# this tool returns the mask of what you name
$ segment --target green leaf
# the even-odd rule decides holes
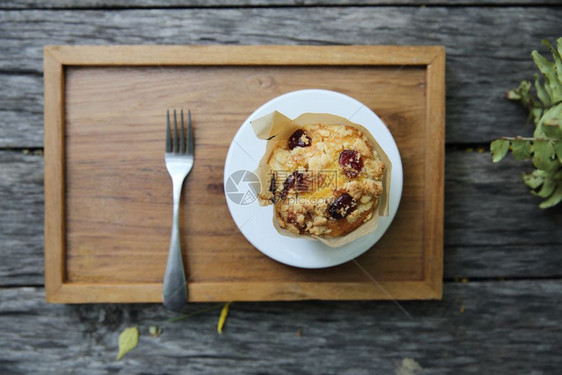
[[[554,146],[555,150],[555,152],[560,163],[562,163],[562,140],[558,140],[555,144]]]
[[[542,202],[539,206],[542,210],[543,209],[549,208],[554,206],[562,201],[562,184],[558,184],[558,186],[555,192],[546,200]]]
[[[545,107],[550,105],[551,103],[550,96],[545,89],[545,86],[540,82],[539,75],[535,73],[534,75],[535,81],[534,83],[538,98],[539,98]]]
[[[532,52],[532,56],[535,63],[539,69],[542,73],[545,79],[545,83],[544,87],[547,92],[550,96],[551,102],[557,102],[562,100],[562,82],[558,78],[555,68],[555,64],[549,61],[541,55],[540,55],[536,50]]]
[[[558,117],[553,117],[555,118],[548,118],[544,120],[543,121],[544,125],[549,126],[555,126],[562,127],[562,118]]]
[[[513,100],[519,100],[524,107],[529,107],[533,99],[530,91],[531,89],[531,82],[524,80],[520,84],[516,89],[508,91],[506,95],[508,99]]]
[[[540,121],[541,125],[541,129],[545,136],[552,138],[558,139],[562,139],[562,103],[557,105],[550,108],[545,111]],[[558,129],[556,128],[561,127]]]
[[[522,174],[523,181],[531,190],[531,194],[547,199],[540,204],[541,208],[551,207],[562,202],[562,36],[556,40],[556,48],[547,40],[543,40],[543,44],[548,47],[552,55],[552,61],[535,51],[532,52],[532,58],[542,76],[535,74],[533,83],[524,80],[517,88],[507,92],[507,99],[518,101],[521,105],[529,110],[529,114],[525,127],[533,120],[535,127],[532,138],[503,138],[492,142],[490,149],[494,163],[502,160],[510,149],[515,160],[523,160],[531,158],[533,165],[537,168],[532,173]],[[534,93],[532,89],[534,85]]]
[[[536,140],[533,145],[534,150],[533,160],[532,158],[533,164],[536,168],[541,169],[545,171],[553,171],[557,166],[559,164],[557,160],[552,158],[555,155],[553,142],[549,140]]]
[[[521,100],[522,97],[520,93],[517,89],[513,89],[515,90],[509,90],[506,94],[507,99],[512,100]]]
[[[531,191],[532,194],[539,197],[544,198],[546,198],[550,196],[553,192],[557,185],[555,181],[551,178],[546,178],[548,179],[545,179],[543,184],[541,188],[538,192]]]
[[[493,162],[498,162],[502,160],[506,155],[509,149],[510,142],[507,140],[501,139],[497,139],[491,143],[490,150],[492,154],[492,158]]]
[[[554,140],[561,140],[562,142],[562,124],[560,125],[554,121],[548,121],[548,120],[543,123],[543,125],[542,129],[545,136]],[[553,120],[555,119],[550,119]]]
[[[540,120],[543,110],[542,108],[535,108],[537,107],[530,109],[530,114],[532,118],[534,121],[535,125],[539,125]],[[541,135],[535,135],[533,136],[538,137],[542,136],[542,132]]]
[[[135,348],[138,344],[139,332],[137,327],[130,327],[122,331],[119,336],[119,353],[116,360],[119,360],[126,354]]]
[[[540,177],[549,177],[550,175],[550,174],[544,171],[540,170],[534,170],[532,173],[533,176]]]
[[[544,178],[540,176],[535,176],[532,174],[523,174],[522,177],[524,182],[529,188],[534,189],[538,188],[544,182]]]
[[[511,141],[512,147],[512,155],[515,160],[520,160],[518,161],[529,159],[531,155],[531,148],[530,141],[524,140],[516,139]]]
[[[562,57],[560,53],[560,47],[558,51],[557,51],[551,43],[547,39],[543,39],[542,44],[548,46],[552,54],[554,61],[558,78],[562,83]]]

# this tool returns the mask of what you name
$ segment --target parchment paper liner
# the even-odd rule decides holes
[[[275,111],[251,122],[252,126],[257,137],[267,141],[266,150],[257,168],[254,172],[258,177],[261,183],[261,189],[258,199],[260,206],[272,205],[271,201],[262,198],[271,196],[269,190],[271,173],[268,161],[278,140],[285,142],[296,129],[306,125],[321,123],[325,125],[347,125],[358,129],[367,137],[385,167],[383,178],[383,193],[379,199],[379,205],[378,210],[374,210],[372,218],[347,235],[333,238],[308,235],[299,235],[280,227],[274,210],[273,225],[279,233],[288,237],[318,240],[330,247],[340,247],[376,230],[378,223],[378,216],[388,216],[389,207],[389,194],[391,170],[391,163],[388,157],[371,133],[365,128],[342,117],[325,113],[305,113],[292,120],[278,111]]]

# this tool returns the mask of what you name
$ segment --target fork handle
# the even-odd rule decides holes
[[[163,290],[163,304],[170,310],[177,312],[181,312],[185,309],[187,302],[187,293],[186,278],[183,264],[180,239],[179,222],[179,212],[181,192],[184,179],[173,179],[173,219],[167,264],[164,277]]]

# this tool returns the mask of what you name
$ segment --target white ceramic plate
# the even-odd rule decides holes
[[[341,264],[357,257],[372,247],[382,236],[390,225],[397,211],[402,193],[403,179],[403,171],[399,152],[391,133],[376,114],[360,102],[348,96],[332,91],[311,89],[287,93],[271,100],[260,107],[247,118],[236,134],[231,144],[225,161],[224,182],[227,203],[231,214],[237,226],[250,243],[264,254],[284,264],[304,268],[323,268]],[[275,110],[291,118],[295,118],[305,112],[320,113],[329,113],[341,116],[362,125],[372,133],[392,162],[389,217],[380,217],[377,230],[373,233],[362,237],[340,248],[331,248],[316,240],[290,238],[279,234],[273,226],[273,206],[260,207],[250,187],[255,182],[251,180],[252,174],[237,171],[254,171],[265,151],[266,141],[258,139],[255,135],[250,122]]]

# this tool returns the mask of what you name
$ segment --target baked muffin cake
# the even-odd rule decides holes
[[[286,139],[278,140],[268,161],[271,173],[268,199],[275,205],[276,216],[280,227],[297,234],[306,234],[323,237],[336,237],[345,235],[356,229],[363,223],[371,219],[383,191],[382,180],[385,166],[370,143],[367,137],[354,127],[343,125],[312,124],[299,127]]]

